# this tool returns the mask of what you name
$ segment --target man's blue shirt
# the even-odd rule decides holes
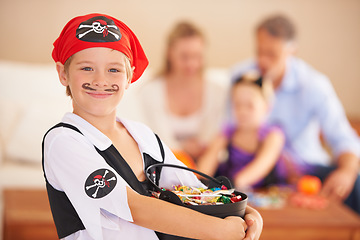
[[[351,128],[341,103],[338,98],[328,78],[314,69],[303,61],[294,57],[290,57],[287,62],[286,71],[283,79],[280,85],[275,92],[275,97],[269,117],[268,122],[279,126],[284,130],[286,137],[286,148],[290,149],[294,154],[295,158],[311,164],[331,165],[331,157],[323,147],[319,137],[321,131],[335,158],[345,152],[351,152],[360,157],[360,141],[355,131]],[[232,82],[239,77],[249,71],[258,69],[255,61],[249,61],[236,65],[232,73]]]

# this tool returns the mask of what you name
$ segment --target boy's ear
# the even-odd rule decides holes
[[[126,83],[125,89],[128,89],[130,87],[131,83],[131,80],[133,79],[128,79]]]
[[[127,86],[126,84],[125,89],[128,89],[130,87],[132,79],[128,79],[127,82]],[[132,73],[132,75],[133,75],[135,68],[135,67],[134,65],[131,69]]]
[[[58,73],[59,79],[62,85],[64,86],[68,86],[68,80],[66,72],[64,66],[61,62],[57,62],[56,65],[56,69]]]
[[[132,80],[128,81],[125,87],[125,89],[128,89],[129,88],[131,84],[131,81]]]

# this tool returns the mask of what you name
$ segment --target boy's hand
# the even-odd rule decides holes
[[[223,232],[223,236],[222,239],[237,240],[243,239],[245,236],[245,232],[247,228],[247,226],[245,222],[242,218],[233,216],[229,216],[224,219],[226,221],[225,225],[226,227]]]
[[[263,221],[261,215],[254,209],[248,206],[247,206],[245,218],[245,223],[246,221],[247,227],[246,235],[244,239],[245,240],[258,240],[260,237],[262,231],[263,225]]]
[[[247,225],[247,229],[246,236],[244,239],[245,240],[255,240],[259,238],[256,238],[257,232],[258,223],[249,216],[249,214],[245,216],[245,221]]]

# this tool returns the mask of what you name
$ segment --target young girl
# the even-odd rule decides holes
[[[233,114],[235,120],[235,124],[230,124],[224,128],[223,132],[216,138],[201,159],[199,165],[199,170],[210,175],[214,175],[217,170],[220,175],[227,176],[234,183],[235,187],[240,189],[253,186],[260,186],[264,183],[263,179],[272,172],[278,160],[285,142],[284,135],[280,129],[276,127],[267,126],[265,123],[266,117],[269,110],[272,92],[270,82],[265,81],[253,74],[248,74],[241,78],[233,84],[231,91],[231,99]],[[227,150],[227,160],[221,163],[221,153]],[[276,170],[281,170],[279,166]]]
[[[59,37],[54,43],[53,55],[61,84],[65,86],[67,94],[72,98],[74,112],[65,114],[61,123],[53,127],[45,134],[43,144],[43,167],[50,204],[59,238],[66,239],[158,239],[156,231],[176,235],[201,239],[243,239],[247,228],[246,238],[258,239],[263,224],[259,213],[248,206],[246,213],[245,221],[238,217],[216,218],[148,196],[148,187],[144,171],[146,167],[158,162],[181,164],[155,134],[147,127],[141,124],[116,117],[116,108],[127,88],[140,77],[147,65],[148,61],[138,40],[131,30],[122,22],[110,16],[98,14],[90,14],[72,19],[64,28]],[[168,170],[164,169],[154,173],[160,177],[159,186],[169,187],[173,184],[179,184],[179,177],[183,183],[190,186],[197,186],[201,184],[193,174],[187,171]]]

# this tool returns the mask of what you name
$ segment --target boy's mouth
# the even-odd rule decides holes
[[[95,98],[102,98],[100,99],[106,98],[112,95],[112,93],[99,92],[95,91],[93,92],[86,92],[87,94]]]
[[[111,88],[101,89],[97,89],[92,87],[91,88],[89,83],[84,83],[82,86],[83,89],[86,90],[86,93],[96,98],[105,98],[112,95],[114,93],[118,91],[119,91],[119,86],[116,84],[111,85]]]

